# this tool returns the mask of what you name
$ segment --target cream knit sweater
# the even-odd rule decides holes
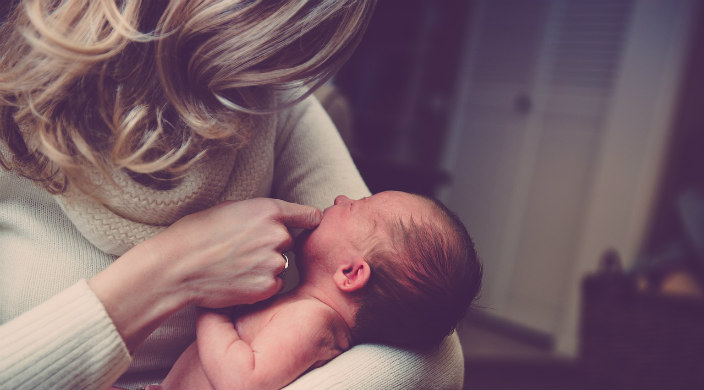
[[[129,248],[159,232],[182,216],[208,207],[226,199],[244,199],[261,196],[273,197],[323,208],[329,205],[337,194],[359,197],[369,194],[324,109],[312,98],[260,124],[248,146],[234,154],[214,155],[192,170],[179,186],[169,191],[150,190],[116,173],[115,178],[121,190],[101,185],[102,195],[111,200],[105,207],[74,191],[54,198],[28,180],[0,170],[0,389],[98,389],[113,385],[132,387],[160,382],[181,351],[194,339],[194,309],[187,308],[172,317],[156,330],[131,357],[103,307],[85,281],[106,267]],[[433,354],[419,354],[377,345],[356,346],[324,366],[308,373],[287,387],[293,389],[330,388],[350,389],[377,388],[460,388],[463,377],[463,361],[458,339],[453,335]]]

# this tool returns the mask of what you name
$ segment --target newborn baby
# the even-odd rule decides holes
[[[197,322],[197,340],[183,352],[161,385],[149,388],[178,389],[280,389],[308,370],[319,367],[357,343],[380,343],[421,350],[435,347],[453,330],[476,296],[480,287],[482,270],[469,235],[457,217],[438,201],[407,193],[390,191],[357,200],[338,195],[333,205],[325,210],[321,225],[300,239],[296,254],[301,283],[294,290],[257,304],[232,309],[202,311]]]

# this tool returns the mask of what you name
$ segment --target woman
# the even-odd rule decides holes
[[[0,171],[0,324],[0,388],[105,388],[119,378],[116,385],[130,387],[159,382],[180,352],[194,339],[194,305],[216,308],[261,300],[280,290],[284,251],[290,248],[293,240],[285,227],[312,229],[319,223],[319,210],[339,192],[361,197],[368,193],[339,137],[317,102],[298,92],[304,84],[313,88],[331,76],[353,50],[371,14],[373,1],[158,1],[66,0],[49,2],[27,0],[16,7],[0,32],[3,44],[0,62],[0,160],[5,170]],[[256,197],[277,198],[309,206]]]

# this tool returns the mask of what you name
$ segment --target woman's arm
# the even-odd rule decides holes
[[[25,178],[0,170],[0,271],[0,389],[98,389],[109,386],[130,364],[130,356],[112,322],[85,280],[112,262],[114,258],[99,251],[83,238],[50,195]]]
[[[70,237],[79,235],[69,223],[54,225],[54,219],[62,216],[61,211],[45,195],[38,195],[32,185],[23,186],[25,179],[19,179],[12,186],[0,187],[0,199],[7,199],[7,190],[22,190],[17,199],[34,199],[30,204],[18,203],[18,208],[27,213],[36,211],[36,219],[25,218],[24,214],[12,214],[13,203],[7,200],[0,209],[0,222],[7,215],[18,217],[18,231],[9,230],[1,236],[0,268],[19,275],[2,272],[2,289],[12,288],[19,280],[22,289],[28,288],[23,281],[42,280],[31,289],[42,291],[47,285],[68,286],[63,280],[43,280],[43,275],[63,275],[64,266],[54,269],[49,250],[61,264],[69,264],[72,257],[99,257],[103,267],[110,265],[87,283],[84,279],[70,287],[48,288],[51,294],[36,302],[46,301],[39,306],[29,303],[26,311],[0,326],[0,389],[31,388],[35,389],[72,388],[98,389],[109,386],[124,372],[131,360],[126,346],[132,349],[170,312],[189,302],[215,307],[256,300],[272,294],[282,284],[274,277],[284,265],[279,251],[285,250],[291,239],[284,225],[313,227],[319,222],[319,210],[266,199],[255,199],[238,204],[229,203],[184,219],[158,236],[143,243],[113,263],[90,245],[66,246]],[[30,234],[45,238],[39,243],[25,240],[25,235]],[[14,306],[10,304],[0,309],[3,314]],[[24,261],[12,261],[8,256],[19,259],[29,257]],[[34,261],[40,252],[43,261]],[[207,254],[198,255],[207,246]],[[211,293],[219,299],[207,299]],[[36,231],[44,224],[47,230]],[[35,253],[34,247],[43,248]]]
[[[312,229],[320,222],[321,212],[314,208],[272,199],[259,198],[236,202],[227,202],[183,218],[160,234],[140,244],[120,257],[117,261],[89,281],[90,286],[104,306],[130,351],[134,350],[164,319],[187,305],[215,308],[251,303],[268,298],[280,290],[283,281],[276,276],[283,270],[284,262],[281,254],[292,247],[293,241],[286,227]]]
[[[99,389],[109,386],[126,370],[131,360],[123,342],[101,304],[89,288],[85,280],[82,280],[31,310],[0,326],[0,389]]]

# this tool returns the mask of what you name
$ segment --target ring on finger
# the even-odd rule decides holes
[[[285,261],[284,268],[285,271],[289,266],[289,259],[285,253],[283,253],[281,254]]]
[[[279,273],[278,277],[279,277],[283,278],[286,273],[287,269],[289,266],[289,259],[285,253],[281,253],[282,256],[284,260],[285,261],[283,270]]]

